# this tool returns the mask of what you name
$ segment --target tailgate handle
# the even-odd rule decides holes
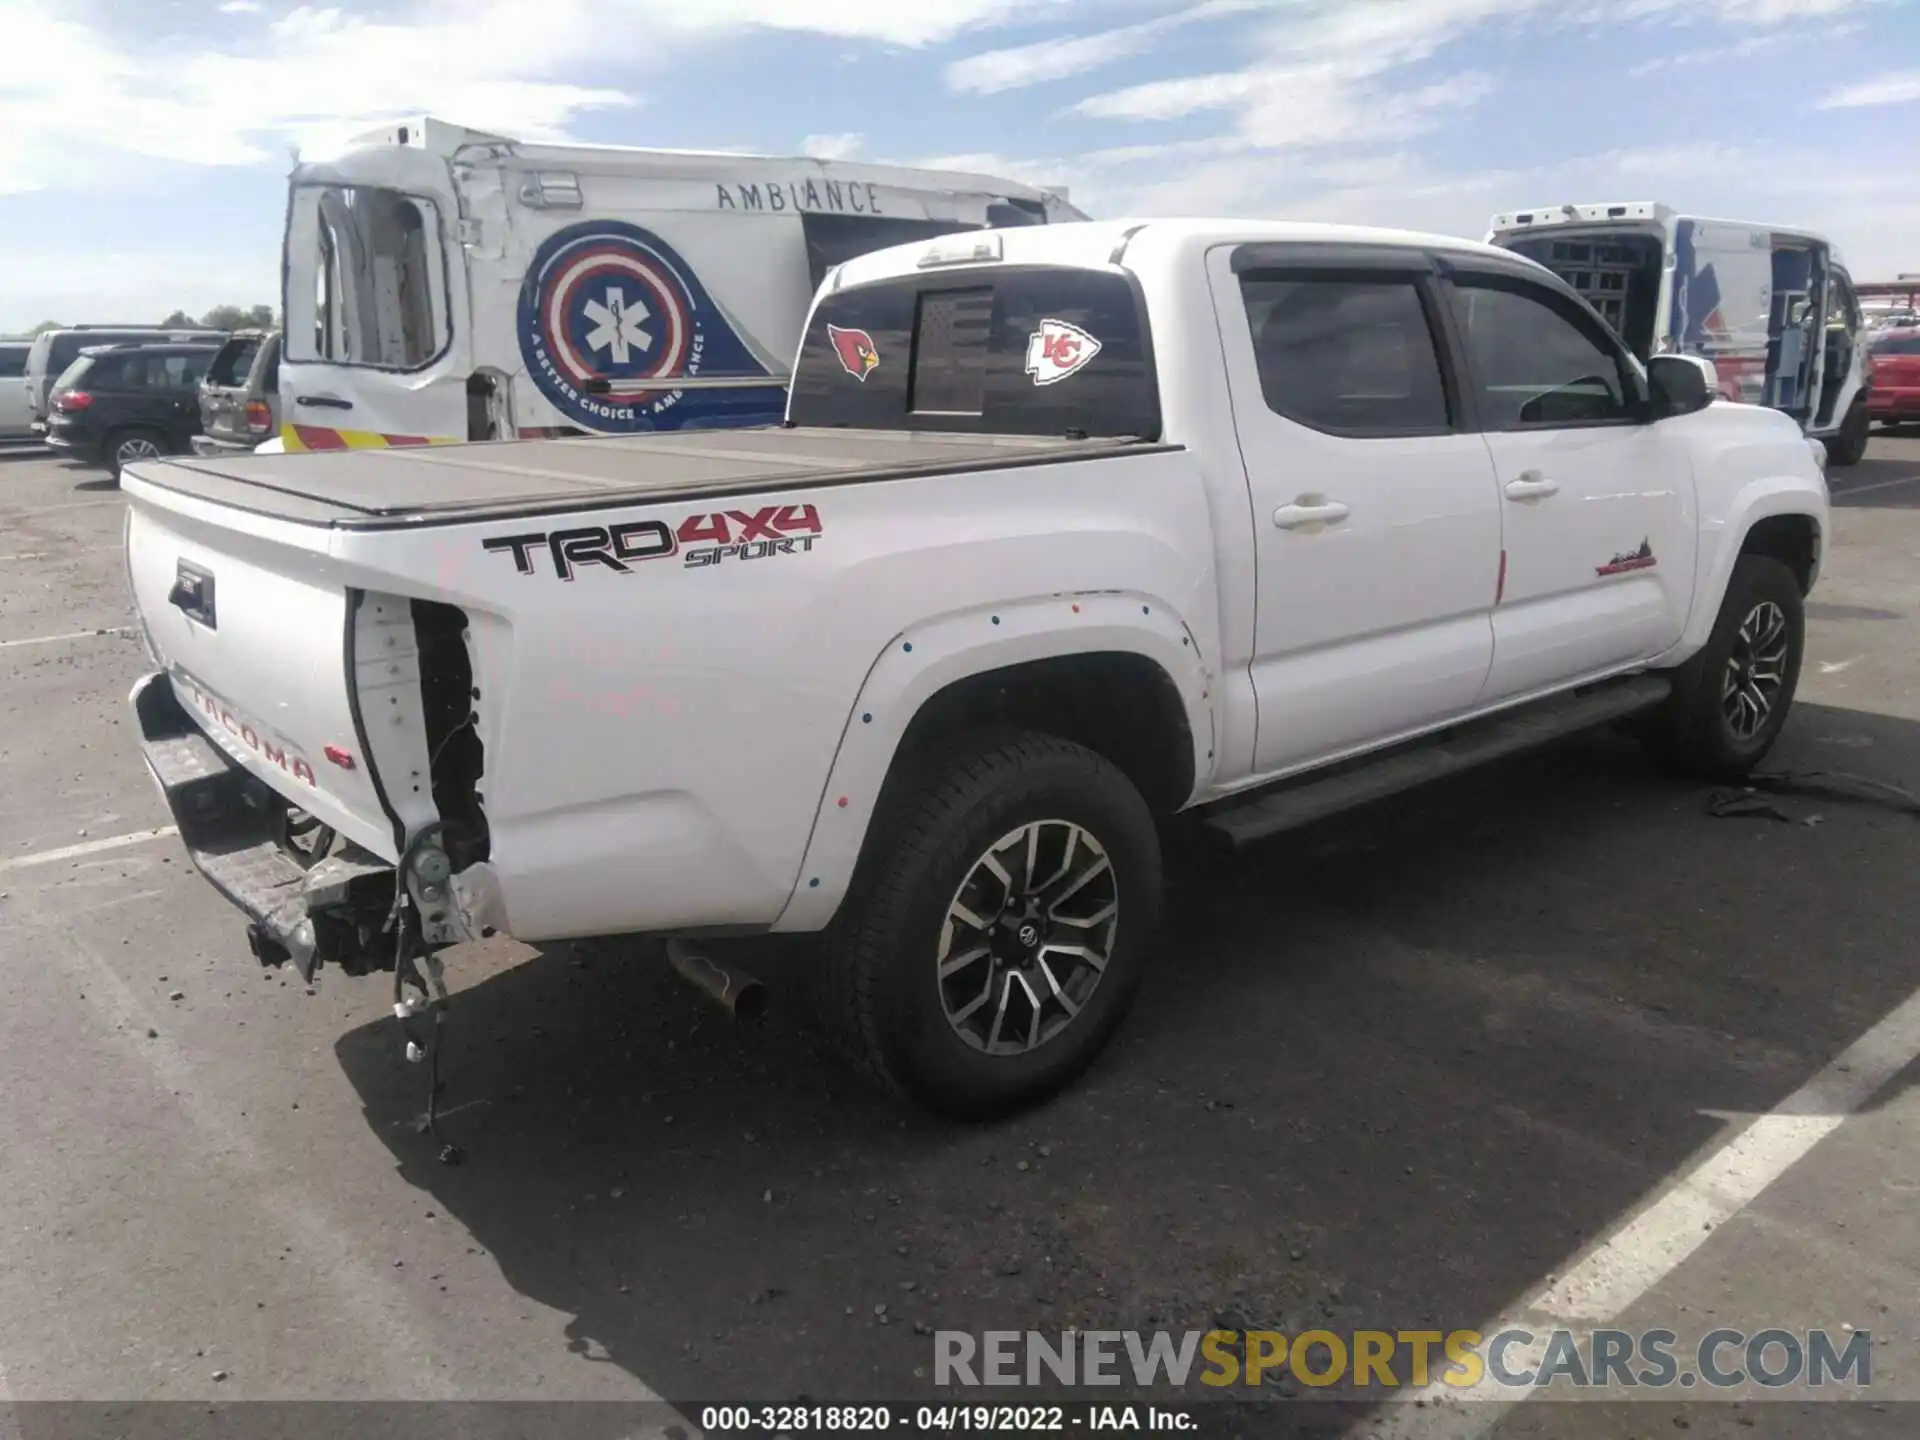
[[[190,618],[211,629],[217,629],[215,603],[215,580],[213,574],[183,561],[177,562],[177,576],[167,600]]]
[[[354,409],[353,402],[339,397],[322,395],[318,396],[295,396],[295,403],[304,406],[349,410]]]

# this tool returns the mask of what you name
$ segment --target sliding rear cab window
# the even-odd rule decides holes
[[[787,418],[800,426],[1160,439],[1161,417],[1145,306],[1131,277],[1121,272],[1058,266],[1032,266],[895,277],[830,293],[817,304],[801,348]]]

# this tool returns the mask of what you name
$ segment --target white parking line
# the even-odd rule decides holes
[[[1852,495],[1869,493],[1920,481],[1920,473],[1864,485],[1841,488],[1829,487],[1831,497],[1837,499],[1845,498]]]
[[[1553,1325],[1609,1323],[1667,1277],[1730,1220],[1920,1056],[1920,991],[1916,991],[1819,1073],[1700,1162],[1644,1210],[1621,1225],[1517,1311],[1480,1328],[1487,1338],[1512,1327],[1540,1332]],[[1475,1440],[1489,1433],[1519,1399],[1488,1377],[1475,1387],[1455,1389],[1439,1381],[1395,1399],[1424,1400],[1424,1408],[1394,1402],[1390,1413],[1355,1427],[1349,1434],[1377,1436],[1379,1440]],[[1545,1352],[1545,1339],[1509,1348],[1508,1370],[1539,1364]]]
[[[13,508],[0,512],[0,519],[15,519],[21,517],[80,508],[92,508],[111,505],[122,505],[126,503],[121,496],[107,499],[64,502],[41,506]]]
[[[90,841],[74,845],[0,860],[0,873],[53,863],[145,843],[156,839],[177,835],[177,830],[172,825]]]
[[[0,554],[0,561],[18,561],[53,557],[57,552],[62,558],[73,555],[101,553],[121,550],[121,545],[82,547],[59,552],[51,551],[25,551]]]
[[[8,648],[61,642],[70,640],[133,634],[133,626],[121,626],[7,640],[0,640],[0,648]]]

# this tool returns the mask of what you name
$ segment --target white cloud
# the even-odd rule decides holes
[[[783,0],[713,0],[668,4],[645,0],[409,0],[367,14],[307,3],[248,30],[244,41],[220,31],[199,50],[86,22],[61,0],[0,0],[0,29],[14,53],[34,56],[32,68],[16,67],[0,92],[0,193],[99,186],[145,160],[213,166],[279,163],[286,142],[320,150],[398,115],[425,113],[530,139],[557,139],[581,113],[642,102],[631,85],[596,82],[595,77],[665,64],[694,46],[757,28],[921,47],[1071,0],[942,0],[938,5],[862,0],[810,8]],[[619,66],[608,64],[609,35],[646,34],[646,46],[623,46]],[[258,0],[227,0],[229,13]]]
[[[261,7],[257,0],[224,0],[218,7],[219,12],[225,14],[248,14],[260,12]]]
[[[1920,70],[1908,70],[1883,74],[1831,93],[1820,101],[1820,109],[1858,108],[1901,105],[1920,101]]]
[[[864,138],[858,133],[841,133],[837,134],[809,134],[803,139],[800,149],[802,154],[816,159],[829,161],[851,159],[860,149]]]
[[[1162,17],[1091,34],[1060,38],[986,52],[954,62],[945,71],[948,88],[967,93],[991,94],[1067,78],[1143,53],[1161,36],[1188,25],[1262,9],[1270,0],[1210,0],[1202,4]]]
[[[774,29],[917,47],[946,42],[967,31],[1019,18],[1031,18],[1034,8],[1063,7],[1073,0],[930,0],[834,0],[833,4],[810,5],[791,0],[699,0],[685,4],[657,4],[642,0],[626,0],[636,19],[644,4],[647,24],[683,34],[712,35],[755,29]]]

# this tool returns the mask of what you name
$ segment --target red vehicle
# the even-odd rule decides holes
[[[1920,327],[1884,329],[1870,344],[1868,362],[1871,368],[1868,406],[1871,419],[1883,424],[1920,422]]]

